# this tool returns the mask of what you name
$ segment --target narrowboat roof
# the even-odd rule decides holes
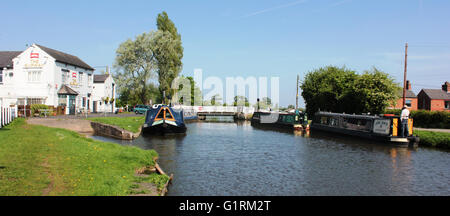
[[[380,119],[380,116],[366,115],[347,114],[343,113],[338,113],[326,112],[320,111],[315,113],[316,116],[328,116],[341,117],[348,118],[365,119]]]

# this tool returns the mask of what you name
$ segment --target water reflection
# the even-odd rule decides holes
[[[159,164],[168,173],[174,173],[174,180],[168,195],[333,195],[450,195],[449,179],[450,173],[448,166],[450,160],[449,153],[432,149],[421,149],[399,148],[366,140],[314,131],[308,132],[276,130],[252,127],[247,120],[231,123],[211,123],[199,122],[188,124],[186,136],[141,137],[131,142],[123,142],[102,138],[101,139],[139,147],[145,149],[155,149],[159,154]]]

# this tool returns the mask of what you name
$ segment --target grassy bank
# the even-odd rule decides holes
[[[446,148],[450,149],[450,133],[426,131],[414,130],[414,135],[418,136],[420,137],[420,141],[419,145],[424,146],[429,146],[433,147]]]
[[[88,120],[96,122],[104,123],[105,124],[114,125],[126,130],[130,131],[134,133],[139,132],[139,130],[144,123],[144,120],[145,116],[138,116],[136,117],[104,117],[92,118],[88,118]]]
[[[134,176],[136,169],[154,165],[154,159],[158,154],[152,150],[144,150],[134,147],[127,147],[116,144],[97,141],[92,139],[83,137],[74,132],[66,130],[26,124],[25,119],[16,119],[11,125],[0,129],[0,195],[64,195],[85,195],[90,196],[95,195],[116,196],[133,194],[137,182],[145,181],[154,183],[161,187],[168,180],[167,176],[153,174],[145,178]]]

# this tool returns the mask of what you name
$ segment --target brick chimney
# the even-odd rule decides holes
[[[442,86],[442,90],[448,93],[450,93],[450,84],[447,80]]]
[[[411,90],[411,84],[409,80],[407,80],[406,83],[406,90]]]

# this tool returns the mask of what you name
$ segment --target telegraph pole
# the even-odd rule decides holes
[[[299,75],[297,75],[297,80],[296,84],[297,88],[296,99],[296,105],[295,109],[298,110],[298,104],[299,90]]]
[[[405,104],[406,98],[406,87],[407,89],[406,85],[407,69],[407,57],[408,47],[408,43],[406,43],[405,48],[405,59],[404,74],[404,78],[403,91],[403,95],[402,106],[405,106],[406,102]]]

